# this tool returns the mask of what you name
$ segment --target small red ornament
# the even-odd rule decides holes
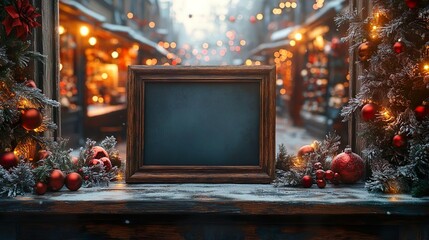
[[[229,19],[230,22],[235,22],[236,18],[234,16],[230,16]]]
[[[28,130],[32,130],[42,125],[43,119],[41,112],[37,109],[33,108],[29,108],[31,109],[23,110],[21,116],[22,124],[21,124],[24,129]]]
[[[406,5],[411,9],[415,9],[413,8],[417,7],[419,0],[405,0]]]
[[[361,179],[363,175],[364,171],[364,162],[360,156],[352,152],[350,148],[346,148],[344,152],[339,154],[332,160],[331,167],[332,171],[339,174],[341,182],[346,183],[354,183]],[[335,178],[335,173],[334,176]]]
[[[99,146],[94,146],[92,149],[93,155],[93,159],[100,159],[104,157],[109,157],[108,153],[105,150],[105,149]]]
[[[257,22],[255,21],[257,20],[255,16],[250,16],[249,20],[252,24]]]
[[[98,160],[102,161],[103,165],[104,165],[105,169],[106,172],[110,171],[112,167],[112,164],[109,158],[105,157],[102,158]]]
[[[316,179],[321,179],[325,178],[325,171],[320,169],[316,171],[315,176],[316,174]]]
[[[368,103],[363,106],[361,110],[361,114],[362,120],[367,121],[369,121],[375,119],[376,110],[376,106],[374,104],[370,103]]]
[[[328,180],[332,180],[334,177],[334,172],[331,170],[326,170],[325,173],[325,179]]]
[[[0,164],[3,168],[8,169],[12,168],[13,167],[17,166],[18,162],[18,159],[13,152],[2,152],[4,153],[0,153]]]
[[[393,50],[398,54],[404,52],[405,48],[405,44],[401,41],[396,41],[398,42],[395,42],[393,46]]]
[[[72,156],[70,160],[73,165],[77,166],[79,163],[79,159],[77,157],[73,156]]]
[[[94,166],[98,166],[96,165],[103,166],[103,162],[99,159],[93,159],[89,161],[88,165],[89,167]]]
[[[37,182],[34,188],[36,194],[38,195],[42,195],[46,193],[48,187],[46,183],[41,182]]]
[[[301,181],[303,187],[305,188],[309,188],[311,187],[313,183],[313,179],[310,177],[312,176],[306,175],[304,177],[303,175],[302,181],[302,183]]]
[[[82,185],[83,180],[82,179],[81,175],[75,172],[71,172],[73,173],[69,173],[66,177],[65,182],[66,187],[71,191],[77,191]]]
[[[320,179],[316,180],[316,183],[319,188],[325,188],[326,184],[326,181],[323,179]]]
[[[313,147],[310,145],[305,145],[303,146],[299,149],[297,153],[297,157],[300,159],[302,159],[303,155],[311,153],[315,151]]]
[[[334,173],[334,175],[331,181],[334,185],[338,185],[340,181],[340,177],[339,173]]]
[[[315,170],[322,169],[323,169],[322,163],[318,162],[314,163],[313,167]]]
[[[37,160],[40,160],[45,159],[53,153],[47,150],[39,150],[37,154]]]
[[[365,62],[363,61],[367,61],[370,57],[370,53],[371,53],[370,49],[370,45],[368,41],[365,42],[359,45],[358,50],[358,52],[359,60]]]
[[[414,111],[415,115],[418,120],[422,120],[426,117],[429,116],[429,107],[422,105],[418,106],[417,106]]]
[[[392,140],[392,145],[397,148],[401,148],[401,147],[405,146],[406,142],[405,138],[403,136],[399,135],[395,135]]]
[[[26,82],[25,80],[25,85],[31,88],[37,88],[36,83],[32,80],[27,80]]]
[[[57,169],[53,169],[48,179],[48,184],[49,188],[53,191],[58,191],[63,187],[65,179],[65,175],[64,174],[61,170]]]

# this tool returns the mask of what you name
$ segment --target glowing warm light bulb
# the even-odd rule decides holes
[[[82,37],[83,35],[84,37],[88,35],[89,33],[89,28],[87,26],[83,26],[81,27],[80,27],[79,31]]]
[[[282,88],[280,91],[281,96],[282,95],[286,94],[286,89]]]
[[[61,35],[65,33],[65,29],[61,24],[58,28],[58,32],[60,36]]]
[[[257,20],[262,20],[264,16],[262,15],[264,14],[258,13],[256,16]]]
[[[170,45],[170,47],[174,49],[175,47],[176,49],[177,45],[175,42],[171,42]]]
[[[88,41],[91,46],[93,46],[97,43],[97,39],[94,37],[90,37]]]
[[[130,19],[131,19],[135,16],[134,15],[132,12],[128,12],[127,14],[127,18]]]
[[[293,40],[291,40],[289,44],[291,45],[289,46],[293,46],[292,47],[296,45],[296,42]]]
[[[151,21],[151,23],[150,21],[148,25],[150,28],[154,28],[156,26],[155,22]]]
[[[298,41],[302,40],[303,37],[301,33],[296,33],[294,37],[296,41],[297,40]]]
[[[103,80],[104,78],[104,80],[108,78],[108,74],[106,73],[102,73],[101,76]]]
[[[117,51],[113,51],[111,54],[112,58],[116,59],[117,58],[119,57],[119,53]]]
[[[245,61],[245,65],[249,66],[252,65],[252,60],[248,59]]]
[[[429,64],[424,64],[423,68],[425,71],[429,71]]]

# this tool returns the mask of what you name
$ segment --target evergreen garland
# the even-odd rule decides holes
[[[371,170],[370,177],[366,185],[367,190],[389,193],[399,193],[418,192],[415,196],[429,195],[429,190],[426,186],[429,182],[429,109],[429,69],[424,66],[429,66],[429,0],[419,0],[416,6],[411,6],[404,0],[373,0],[373,11],[371,16],[365,19],[360,19],[357,10],[344,14],[336,19],[339,24],[346,22],[349,24],[348,34],[343,40],[352,42],[351,47],[351,52],[358,50],[361,43],[367,41],[370,47],[368,60],[360,59],[356,64],[362,65],[363,71],[357,80],[362,83],[358,94],[350,100],[348,105],[342,109],[342,115],[346,121],[355,116],[359,117],[360,110],[366,103],[371,103],[377,106],[376,118],[369,120],[363,119],[360,127],[359,136],[364,142],[365,147],[362,152]],[[415,112],[416,107],[423,105],[427,110],[422,120]],[[397,146],[392,142],[395,135],[406,142],[403,146]],[[394,49],[395,44],[406,46],[402,49]]]

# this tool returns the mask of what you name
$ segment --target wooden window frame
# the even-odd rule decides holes
[[[35,63],[34,70],[35,80],[38,85],[43,91],[47,97],[58,100],[59,92],[59,35],[58,31],[59,21],[59,0],[44,1],[40,0],[33,0],[33,4],[38,7],[42,14],[42,28],[37,28],[33,36],[34,50],[40,52],[46,56],[46,60],[45,64]],[[363,70],[355,63],[357,59],[357,54],[355,51],[350,57],[350,71],[351,81],[349,91],[350,97],[355,97],[357,92],[361,85],[357,78]],[[359,129],[359,120],[354,118],[348,123],[349,143],[356,152],[360,152],[363,143],[355,136]],[[359,13],[363,19],[370,14],[370,10],[372,6],[370,0],[350,0],[349,7],[352,12],[355,9],[361,9]],[[55,108],[45,113],[58,125],[58,130],[50,136],[57,137],[61,137],[61,121],[60,108]]]

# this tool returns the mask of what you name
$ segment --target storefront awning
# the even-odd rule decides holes
[[[107,23],[104,23],[100,26],[104,29],[111,32],[116,33],[132,40],[133,41],[135,41],[144,46],[148,49],[152,49],[156,50],[159,54],[166,56],[170,53],[169,52],[155,43],[148,39],[143,36],[142,34],[128,26],[119,25]]]
[[[258,46],[254,49],[249,52],[249,55],[252,56],[265,55],[279,49],[280,48],[288,46],[290,41],[288,40],[282,40],[275,42],[263,43]]]
[[[83,21],[87,22],[96,23],[101,23],[107,21],[106,17],[88,8],[80,3],[73,0],[61,0],[60,3],[61,10],[66,12],[78,18]]]
[[[346,4],[346,0],[332,0],[314,14],[306,19],[306,20],[302,25],[298,25],[290,27],[274,32],[271,36],[271,41],[278,41],[282,39],[286,39],[292,34],[298,30],[302,33],[307,31],[310,29],[315,27],[315,25],[319,25],[329,19],[332,19],[339,12],[344,8]]]

